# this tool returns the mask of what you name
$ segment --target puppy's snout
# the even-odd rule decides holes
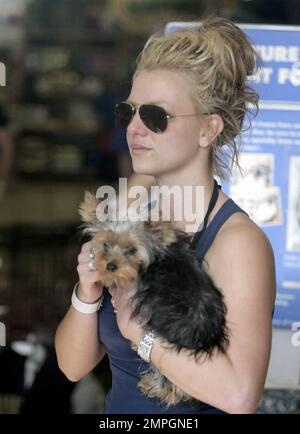
[[[117,266],[115,263],[111,262],[109,262],[106,267],[108,271],[112,272],[116,271],[118,267]]]

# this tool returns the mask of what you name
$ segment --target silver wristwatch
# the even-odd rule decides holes
[[[150,355],[155,337],[155,335],[153,331],[147,333],[140,342],[138,348],[138,354],[142,359],[148,363],[150,362]]]

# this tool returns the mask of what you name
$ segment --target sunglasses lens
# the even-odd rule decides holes
[[[152,105],[142,105],[139,110],[140,117],[146,126],[148,128],[152,131],[156,133],[161,133],[166,130],[168,121],[167,114],[164,109],[158,106]]]
[[[117,104],[115,108],[115,116],[116,122],[119,128],[126,129],[128,126],[134,114],[134,109],[131,105],[127,103],[122,102],[118,104]]]

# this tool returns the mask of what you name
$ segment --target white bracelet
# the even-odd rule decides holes
[[[71,299],[71,303],[74,308],[78,311],[85,314],[90,314],[94,313],[98,311],[102,305],[102,300],[103,302],[104,295],[103,295],[94,303],[86,303],[81,301],[78,297],[76,293],[76,291],[80,282],[77,282],[74,288],[73,293]]]

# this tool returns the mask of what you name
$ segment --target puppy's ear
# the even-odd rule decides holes
[[[85,195],[84,200],[80,203],[79,208],[79,213],[83,222],[87,223],[91,223],[97,219],[96,214],[96,209],[99,202],[95,195],[94,195],[87,191],[85,191]]]
[[[168,246],[177,241],[176,231],[172,227],[170,222],[161,220],[157,221],[150,221],[150,220],[145,222],[145,228],[152,237],[154,243],[158,246],[163,248]]]

